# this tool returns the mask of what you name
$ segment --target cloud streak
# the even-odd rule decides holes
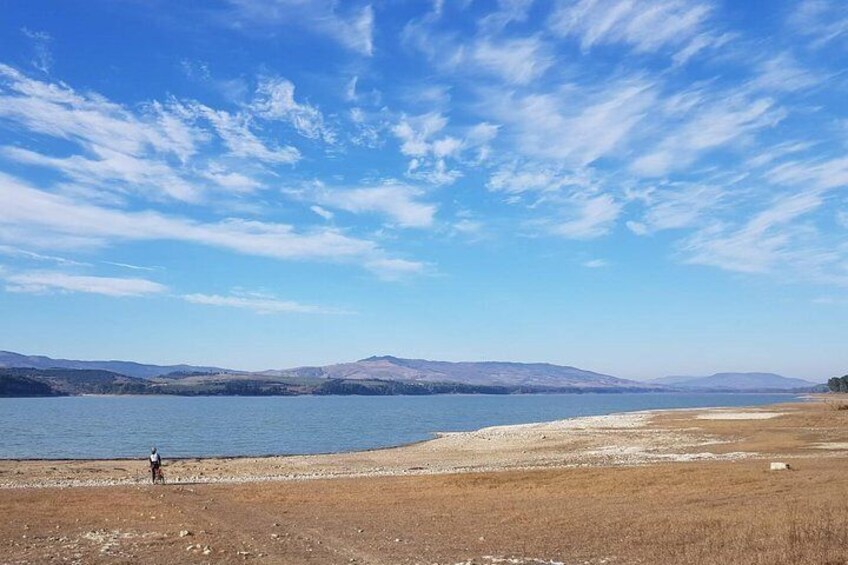
[[[150,280],[138,278],[125,278],[76,275],[52,271],[31,271],[4,275],[0,273],[6,282],[6,290],[10,292],[21,293],[44,294],[57,292],[64,293],[79,293],[94,294],[113,297],[134,297],[161,294],[168,290],[166,286]]]

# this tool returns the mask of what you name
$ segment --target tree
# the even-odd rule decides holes
[[[841,377],[834,377],[829,379],[827,384],[830,391],[844,393],[848,392],[848,375]]]

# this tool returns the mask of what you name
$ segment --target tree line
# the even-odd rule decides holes
[[[831,392],[835,392],[848,393],[848,375],[840,377],[833,377],[828,380],[828,387]]]

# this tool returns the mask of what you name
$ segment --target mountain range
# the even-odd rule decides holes
[[[795,378],[786,377],[772,373],[759,373],[755,372],[743,373],[726,372],[705,376],[670,376],[648,381],[655,384],[692,389],[725,390],[733,391],[754,390],[794,390],[814,387],[817,383]]]
[[[306,367],[277,371],[267,371],[259,374],[278,376],[311,377],[338,379],[378,379],[408,382],[452,382],[473,385],[522,386],[531,387],[578,387],[621,389],[645,389],[651,386],[644,383],[571,367],[540,363],[484,362],[452,362],[397,358],[392,356],[373,356],[359,361],[319,367]]]
[[[645,382],[625,379],[573,367],[541,363],[492,362],[453,362],[398,358],[393,356],[376,356],[349,363],[252,372],[197,365],[155,365],[115,360],[105,361],[84,361],[25,355],[0,350],[0,379],[7,379],[7,390],[43,390],[45,384],[56,394],[128,393],[141,394],[407,394],[480,393],[501,394],[531,392],[635,392],[691,390],[731,392],[754,391],[794,391],[811,390],[817,384],[768,373],[722,373],[705,377],[671,376]]]
[[[193,373],[200,372],[207,373],[228,372],[227,370],[215,367],[184,365],[186,364],[164,366],[116,360],[100,361],[90,361],[58,359],[37,355],[25,355],[8,351],[0,351],[0,367],[13,368],[25,367],[39,369],[70,369],[107,371],[131,377],[147,379],[172,373]]]

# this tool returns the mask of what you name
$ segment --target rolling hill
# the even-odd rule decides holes
[[[540,363],[489,362],[451,362],[401,358],[390,356],[375,356],[355,362],[316,367],[304,367],[286,370],[262,372],[263,375],[356,380],[367,379],[378,379],[405,382],[448,382],[472,385],[582,389],[639,390],[664,388],[661,386],[634,381],[572,367]]]
[[[540,363],[483,362],[450,362],[377,356],[350,363],[257,372],[231,371],[217,368],[186,365],[160,366],[121,361],[80,361],[0,352],[0,374],[5,374],[9,390],[25,388],[29,381],[12,382],[12,378],[34,379],[49,386],[53,394],[123,393],[146,394],[418,394],[473,393],[502,394],[544,392],[643,392],[669,389],[663,385],[633,381],[572,367]]]
[[[0,368],[66,369],[108,371],[131,377],[148,379],[173,373],[185,373],[200,372],[204,373],[217,372],[227,372],[227,370],[215,367],[209,367],[186,365],[175,365],[165,366],[115,360],[103,361],[87,361],[63,359],[56,359],[38,355],[32,356],[6,351],[0,351]]]

